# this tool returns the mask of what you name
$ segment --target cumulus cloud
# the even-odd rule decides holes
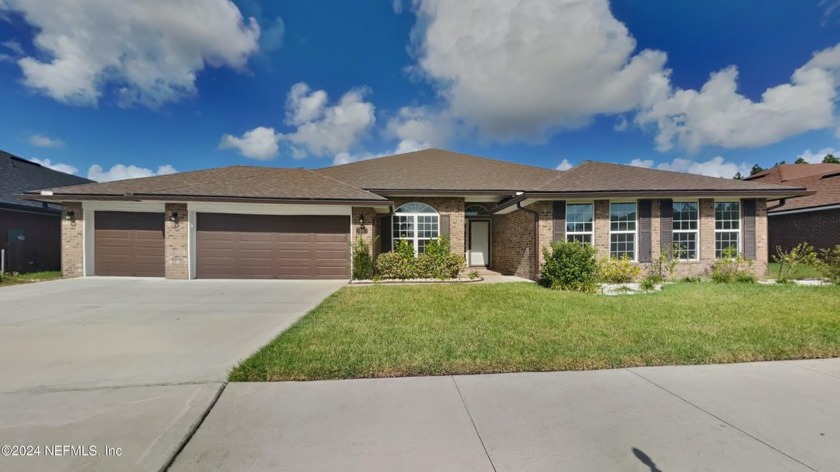
[[[0,4],[0,15],[5,11],[17,11],[36,32],[32,42],[38,53],[17,60],[23,74],[23,83],[30,88],[64,103],[83,105],[96,105],[106,90],[114,90],[120,104],[126,106],[136,104],[154,107],[194,94],[196,76],[205,66],[243,68],[250,55],[257,51],[260,28],[254,18],[244,19],[235,4],[228,0],[151,0],[139,2],[87,0],[2,0]]]
[[[417,151],[429,148],[430,147],[423,143],[411,140],[401,140],[393,150],[381,153],[371,153],[367,152],[355,153],[343,152],[336,155],[333,161],[333,165],[338,165],[381,157]]]
[[[39,164],[50,169],[69,174],[77,174],[78,170],[75,166],[63,163],[54,163],[49,159],[30,158],[29,160]]]
[[[696,174],[713,177],[732,178],[739,172],[743,175],[749,175],[750,166],[745,163],[737,164],[726,160],[721,156],[717,156],[705,161],[699,161],[682,158],[676,158],[669,162],[663,162],[655,166],[656,169]],[[650,159],[642,159],[636,158],[630,161],[629,165],[639,167],[650,168],[654,168],[654,161]]]
[[[241,138],[228,134],[224,135],[219,145],[220,149],[234,148],[239,150],[240,154],[246,157],[258,160],[269,160],[277,156],[279,151],[278,141],[281,139],[282,135],[275,132],[274,128],[258,127],[244,133]]]
[[[524,0],[520,2],[476,0],[416,0],[413,5],[418,18],[413,35],[414,52],[418,62],[414,71],[434,83],[454,117],[477,129],[483,137],[496,140],[522,139],[534,142],[542,141],[558,129],[579,127],[589,123],[594,115],[623,113],[636,109],[642,101],[652,78],[663,74],[666,55],[660,51],[646,50],[635,53],[636,43],[624,25],[611,15],[607,0]]]
[[[564,158],[556,168],[556,170],[563,171],[565,171],[570,169],[575,166],[569,162],[568,159]]]
[[[836,156],[840,156],[840,149],[829,147],[827,147],[813,153],[810,149],[803,152],[796,157],[801,158],[810,163],[821,163],[826,155],[830,154]]]
[[[756,147],[774,143],[803,132],[831,127],[834,123],[834,104],[837,88],[840,84],[840,45],[816,53],[806,64],[794,71],[790,82],[769,88],[763,93],[760,101],[753,101],[738,92],[738,69],[734,65],[712,74],[699,91],[674,88],[667,77],[660,77],[654,81],[645,105],[635,121],[642,125],[653,125],[657,129],[656,144],[659,151],[667,151],[676,146],[692,151],[709,144],[729,148]]]
[[[397,115],[389,120],[386,126],[386,137],[398,139],[402,142],[406,142],[406,146],[429,148],[430,147],[443,147],[451,137],[454,124],[452,119],[447,112],[433,110],[427,107],[403,107],[398,111]]]
[[[38,147],[47,148],[59,148],[64,146],[66,144],[60,139],[56,138],[52,138],[48,136],[40,134],[34,134],[29,137],[29,143],[34,146]]]
[[[87,175],[89,179],[100,182],[146,177],[158,175],[164,175],[176,173],[177,171],[172,165],[160,165],[155,172],[151,169],[132,165],[117,164],[105,171],[102,166],[95,164],[89,167]]]

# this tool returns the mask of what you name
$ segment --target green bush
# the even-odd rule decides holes
[[[416,265],[413,255],[410,259],[397,252],[387,252],[379,255],[376,260],[376,267],[379,277],[386,279],[405,279],[414,278],[416,273]]]
[[[418,256],[417,261],[417,276],[423,278],[430,278],[445,279],[456,278],[465,266],[465,261],[461,255],[451,253],[451,245],[449,239],[441,235],[438,239],[428,241],[423,253]]]
[[[816,264],[818,268],[823,274],[827,278],[834,283],[840,285],[840,245],[836,245],[834,248],[821,250],[818,258]]]
[[[607,283],[629,283],[635,281],[640,276],[642,269],[632,261],[629,257],[625,255],[620,258],[610,258],[602,260],[599,264],[599,270],[600,280]]]
[[[551,249],[543,248],[543,253],[545,261],[540,271],[540,283],[544,286],[555,289],[585,292],[595,292],[598,273],[598,266],[595,256],[595,249],[590,245],[577,242],[556,241],[551,245]]]
[[[792,248],[787,252],[780,246],[775,247],[777,254],[772,257],[774,262],[779,263],[779,271],[777,275],[777,281],[784,282],[789,278],[795,278],[798,268],[802,265],[809,265],[814,266],[817,262],[817,255],[812,246],[805,242],[803,242]]]
[[[370,245],[359,236],[352,246],[352,278],[356,280],[368,280],[373,278],[374,272],[374,262],[371,254]]]
[[[713,264],[711,270],[711,277],[714,282],[721,283],[729,283],[733,282],[748,283],[752,283],[756,281],[756,277],[752,271],[753,261],[746,260],[743,255],[738,253],[734,248],[731,247],[724,249],[723,258],[716,260]]]

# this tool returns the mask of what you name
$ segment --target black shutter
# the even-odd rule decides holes
[[[555,201],[553,204],[553,241],[565,241],[566,217],[566,201]]]
[[[450,215],[444,214],[439,216],[440,228],[440,235],[451,239],[450,234]]]
[[[389,215],[379,217],[379,225],[378,223],[380,246],[380,253],[392,252],[392,217]]]
[[[643,199],[638,201],[639,224],[638,260],[638,262],[651,262],[652,258],[651,215],[652,217],[652,200],[648,199]]]
[[[756,199],[743,199],[741,203],[743,214],[743,234],[744,240],[743,244],[744,252],[744,257],[748,260],[755,260],[757,251],[756,248]]]
[[[662,199],[660,202],[660,228],[661,254],[666,255],[671,255],[673,250],[673,200],[669,199]]]

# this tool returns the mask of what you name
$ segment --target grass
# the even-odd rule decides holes
[[[699,283],[667,285],[662,292],[614,297],[554,291],[527,283],[502,284],[346,287],[331,296],[288,330],[234,369],[229,378],[233,381],[278,381],[533,371],[578,370],[654,365],[695,364],[840,356],[840,286],[813,287]]]
[[[0,286],[14,285],[21,284],[46,281],[59,279],[61,275],[60,271],[46,271],[42,272],[36,272],[21,274],[6,274],[0,277]]]
[[[788,267],[786,266],[783,274],[786,278],[793,279],[820,279],[824,278],[823,274],[815,267],[808,265],[798,265],[794,276],[790,277],[788,273]],[[780,263],[773,262],[768,264],[767,276],[774,279],[778,279]]]

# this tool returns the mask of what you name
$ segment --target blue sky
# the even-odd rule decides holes
[[[259,2],[255,0],[165,0],[144,2],[76,0],[0,0],[0,149],[99,181],[236,164],[305,167],[319,167],[432,146],[551,168],[563,168],[593,159],[729,177],[757,163],[766,167],[780,160],[817,159],[840,148],[840,122],[835,104],[840,83],[840,9],[836,0],[753,2],[648,0],[582,1],[524,0],[520,2],[469,0]]]

